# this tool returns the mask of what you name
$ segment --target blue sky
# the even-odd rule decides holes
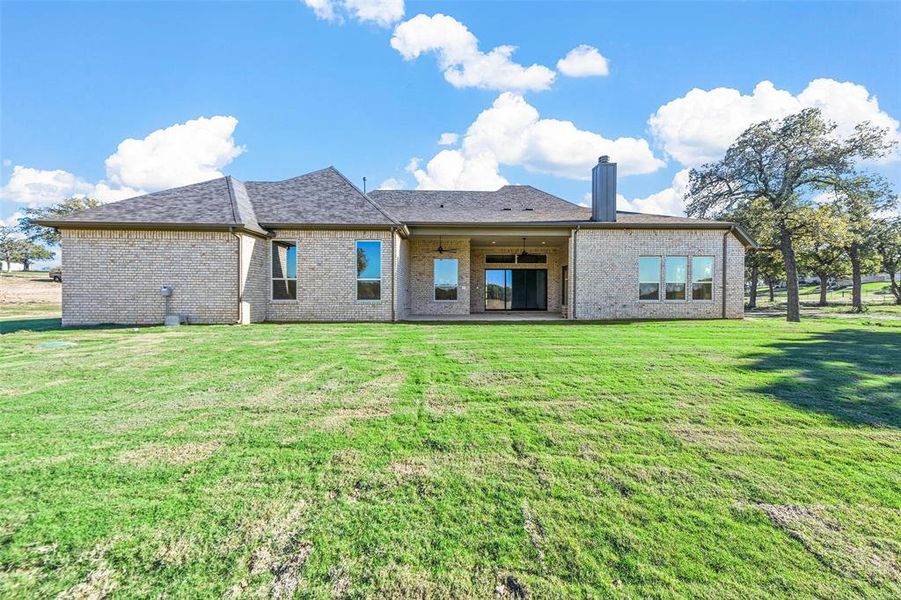
[[[357,184],[367,175],[369,186],[491,188],[504,181],[531,184],[579,203],[590,187],[584,179],[599,152],[609,152],[620,163],[622,206],[655,212],[678,212],[685,169],[716,156],[747,123],[815,104],[848,127],[859,118],[873,118],[901,137],[901,3],[760,3],[406,2],[389,0],[382,12],[359,14],[353,0],[319,0],[320,17],[303,2],[2,2],[0,150],[0,220],[72,193],[92,193],[110,200],[227,173],[244,180],[280,180],[333,164]],[[568,69],[586,76],[568,76],[557,62],[581,44],[592,47],[586,62]],[[901,188],[898,159],[876,166]],[[485,57],[494,47],[515,46],[515,52]],[[460,136],[452,145],[437,144],[443,132]],[[449,82],[443,71],[450,69],[466,81]]]

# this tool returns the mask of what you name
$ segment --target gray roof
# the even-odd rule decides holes
[[[296,226],[301,227],[390,227],[402,225],[515,225],[649,227],[707,227],[730,228],[731,223],[698,219],[618,211],[616,223],[595,223],[590,221],[590,209],[572,203],[528,185],[507,185],[495,191],[438,191],[380,190],[365,194],[332,166],[284,181],[268,182],[242,182],[230,176],[140,196],[81,211],[57,220],[43,220],[40,224],[59,227],[85,226],[110,227],[125,226],[195,228],[237,228],[265,235],[268,228]],[[753,241],[743,232],[738,232],[753,245]]]
[[[591,211],[589,207],[580,206],[528,185],[507,185],[495,191],[464,191],[378,190],[368,193],[382,207],[404,223],[413,224],[546,223],[570,223],[590,221]],[[718,223],[699,219],[617,211],[617,222],[639,224]]]
[[[54,222],[77,224],[81,223],[146,224],[161,224],[182,225],[189,224],[212,225],[240,225],[232,201],[227,181],[225,177],[203,182],[161,191],[106,204],[74,213]]]
[[[246,187],[253,202],[258,220],[265,225],[317,225],[321,224],[342,225],[400,225],[390,215],[348,180],[335,167],[330,167],[287,180],[274,182],[247,182]]]

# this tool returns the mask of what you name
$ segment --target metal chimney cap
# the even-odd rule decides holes
[[[603,155],[598,158],[598,162],[601,163],[608,163],[609,161],[609,156],[607,155]]]

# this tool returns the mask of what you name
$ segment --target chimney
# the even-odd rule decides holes
[[[601,222],[616,222],[616,163],[610,163],[607,155],[599,157],[597,165],[592,169],[592,221]]]

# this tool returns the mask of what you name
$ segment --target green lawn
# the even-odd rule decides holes
[[[776,318],[733,321],[603,324],[335,324],[61,330],[49,319],[1,322],[0,357],[0,596],[136,597],[600,597],[899,597],[901,587],[901,323],[826,318],[792,325]]]
[[[864,303],[877,307],[881,305],[887,305],[892,308],[896,307],[889,283],[875,282],[861,284],[861,292]],[[851,286],[845,286],[827,291],[827,302],[839,306],[851,304],[852,290]],[[800,302],[814,304],[819,302],[820,296],[820,285],[799,285]],[[757,289],[758,304],[769,302],[769,288],[762,286]],[[785,289],[776,288],[774,294],[776,303],[785,303],[787,294]],[[746,302],[749,297],[746,294]]]

